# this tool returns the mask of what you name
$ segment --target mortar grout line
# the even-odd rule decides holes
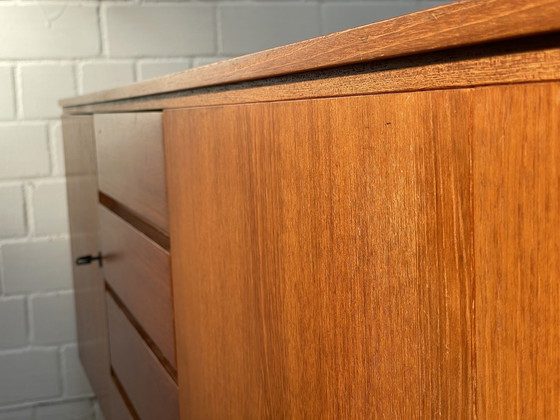
[[[25,213],[27,221],[28,233],[27,239],[33,236],[35,232],[35,226],[33,214],[33,194],[34,186],[32,181],[26,181],[23,186],[24,190],[25,204],[26,202],[25,209]]]
[[[39,399],[32,401],[1,406],[0,407],[0,414],[8,412],[17,410],[30,409],[34,409],[40,406],[45,406],[58,404],[63,403],[68,403],[92,400],[96,397],[92,394],[84,394],[80,395],[68,397],[62,396],[52,399]]]

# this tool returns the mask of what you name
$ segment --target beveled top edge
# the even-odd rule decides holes
[[[553,32],[560,31],[560,2],[556,0],[462,0],[359,27],[263,51],[112,89],[61,100],[60,106],[71,107],[142,97],[152,95],[253,80],[320,69],[423,53],[439,50]]]

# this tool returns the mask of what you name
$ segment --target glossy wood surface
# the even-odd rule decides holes
[[[166,144],[169,180],[178,365],[182,419],[265,418],[469,418],[473,416],[474,386],[472,327],[472,251],[470,191],[470,91],[440,91],[169,111],[164,113]]]
[[[100,191],[122,204],[134,213],[164,232],[168,232],[168,216],[161,117],[161,112],[145,113],[100,114],[94,116],[95,136],[96,136],[99,185]]]
[[[97,264],[77,266],[74,262],[78,257],[89,254],[97,255],[99,248],[98,240],[97,203],[97,183],[95,153],[95,144],[93,132],[93,116],[72,116],[62,118],[62,127],[64,139],[64,145],[70,238],[71,258],[73,276],[79,355],[90,382],[106,418],[116,420],[109,415],[109,392],[110,378],[107,321],[106,316],[103,279]]]
[[[158,360],[147,346],[141,337],[111,297],[107,295],[108,318],[109,322],[111,362],[114,372],[122,385],[136,412],[141,420],[175,420],[179,419],[177,386],[160,364]]]
[[[473,179],[476,250],[475,254],[476,288],[476,307],[477,403],[479,418],[506,419],[560,419],[560,83],[484,89],[480,91],[475,106],[474,159]]]
[[[140,325],[147,335],[151,338],[170,364],[176,369],[174,326],[169,253],[156,244],[103,206],[99,206],[100,242],[100,248],[103,255],[103,273],[108,283]]]
[[[61,105],[65,107],[109,101],[244,81],[314,70],[408,55],[499,40],[552,32],[560,30],[560,3],[555,0],[465,0],[320,37],[197,68],[128,86],[68,99],[61,101]]]

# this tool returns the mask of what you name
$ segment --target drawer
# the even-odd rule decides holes
[[[135,410],[141,420],[179,420],[178,389],[176,384],[162,366],[158,360],[122,311],[117,305],[110,295],[107,295],[110,353],[113,370]]]
[[[114,199],[136,215],[164,232],[168,233],[168,212],[165,173],[162,124],[160,112],[142,113],[102,114],[94,115],[94,123],[99,183],[99,190]]]
[[[170,271],[170,262],[169,253],[112,212],[100,204],[99,215],[100,245],[103,256],[103,274],[107,282],[123,303],[173,367],[176,368],[173,310]]]

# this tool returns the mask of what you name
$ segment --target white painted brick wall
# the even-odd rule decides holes
[[[27,311],[25,298],[20,296],[9,298],[0,298],[0,336],[2,339],[0,342],[0,349],[11,349],[25,347],[27,343],[28,332],[27,331]]]
[[[36,235],[55,235],[68,233],[69,228],[68,223],[66,184],[63,180],[52,182],[45,182],[32,185],[32,211]]]
[[[145,56],[180,56],[194,54],[211,54],[215,52],[215,10],[214,5],[190,3],[179,5],[158,5],[152,4],[129,5],[125,4],[108,5],[106,9],[108,48],[111,55],[116,57]]]
[[[0,412],[0,420],[28,420],[33,419],[33,409],[23,409],[19,410],[11,410],[7,412]]]
[[[15,125],[0,125],[0,180],[5,179],[10,179],[47,176],[50,170],[50,163],[47,130],[46,124],[42,123],[22,123]]]
[[[36,409],[35,420],[93,420],[94,418],[93,405],[87,400],[85,401],[79,401],[66,403],[62,403],[46,406],[41,406]]]
[[[0,248],[3,265],[2,275],[3,285],[3,292],[7,294],[16,294],[65,289],[70,289],[72,284],[71,275],[71,268],[68,263],[70,259],[70,255],[68,239],[50,239],[36,242],[23,242],[3,244]]]
[[[141,60],[138,64],[138,80],[144,80],[169,74],[185,70],[191,67],[192,63],[190,59],[171,59],[173,60],[165,59],[156,61],[150,60]]]
[[[14,118],[15,114],[15,102],[14,93],[13,72],[13,68],[10,66],[0,66],[0,120],[10,120]]]
[[[72,396],[90,395],[92,392],[90,384],[85,375],[84,370],[79,359],[77,344],[70,344],[63,347],[61,351],[62,361],[63,385],[65,391],[67,395]]]
[[[26,232],[25,213],[23,189],[21,184],[12,185],[0,186],[0,237],[17,237],[24,236]]]
[[[442,2],[412,2],[404,0],[384,0],[373,2],[356,2],[352,1],[344,2],[334,2],[323,5],[323,33],[326,34],[370,23],[373,21],[382,20],[414,12],[427,7],[431,7]]]
[[[112,63],[89,63],[83,64],[80,68],[81,72],[82,92],[87,93],[107,89],[132,83],[135,81],[135,67],[131,60],[126,62]]]
[[[0,404],[16,403],[30,399],[42,399],[53,398],[61,394],[62,390],[61,385],[59,361],[59,356],[56,348],[46,348],[42,349],[28,349],[17,352],[7,352],[1,353],[0,362],[0,397]]]
[[[336,31],[447,2],[428,0],[121,0],[106,1],[98,0],[0,0],[0,420],[100,420],[101,416],[77,355],[67,220],[62,139],[57,102],[59,98],[108,88],[222,60],[229,57]]]
[[[69,58],[94,56],[98,54],[100,49],[97,5],[93,4],[75,5],[68,5],[61,2],[46,4],[31,5],[8,1],[3,1],[0,6],[0,58],[5,59]]]
[[[48,64],[26,65],[21,68],[22,98],[23,112],[25,119],[42,119],[55,118],[60,115],[60,109],[57,102],[62,95],[66,97],[72,96],[76,94],[74,71],[74,66],[70,64],[60,64]]]
[[[289,2],[275,3],[248,3],[226,4],[218,6],[218,13],[220,24],[220,39],[219,54],[226,55],[240,55],[295,42],[304,39],[312,38],[321,34],[320,27],[320,5],[316,3],[299,3]]]
[[[34,327],[31,342],[38,345],[53,345],[75,342],[76,338],[75,318],[74,295],[70,292],[65,291],[60,293],[44,294],[30,297],[30,303],[31,321]]]

